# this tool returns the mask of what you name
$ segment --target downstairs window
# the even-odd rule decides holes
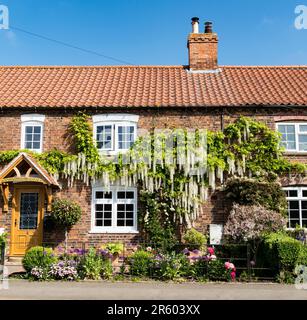
[[[307,187],[287,187],[289,188],[284,188],[285,191],[288,204],[288,228],[295,228],[297,225],[301,227],[307,228]]]
[[[111,187],[109,191],[104,188],[93,188],[92,203],[92,231],[97,232],[128,233],[137,231],[137,192],[136,188],[131,188]]]

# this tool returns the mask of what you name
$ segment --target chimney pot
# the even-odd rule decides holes
[[[205,22],[205,33],[213,33],[212,24],[212,22]]]
[[[192,33],[199,33],[199,19],[198,17],[194,17],[190,20],[192,20]]]

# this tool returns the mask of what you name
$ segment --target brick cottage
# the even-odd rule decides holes
[[[75,67],[71,66],[57,67],[44,66],[26,67],[0,67],[0,151],[28,149],[38,153],[56,149],[70,153],[76,153],[68,133],[69,126],[74,115],[81,110],[91,116],[94,136],[101,153],[115,154],[129,148],[143,129],[164,128],[203,128],[215,131],[222,129],[242,115],[262,121],[272,128],[282,132],[287,157],[307,164],[307,66],[219,66],[218,61],[218,35],[213,32],[211,23],[206,23],[204,33],[199,32],[199,19],[192,18],[192,32],[188,37],[189,64],[185,66],[111,66]],[[136,242],[141,238],[137,224],[138,211],[142,210],[138,203],[138,189],[118,185],[111,188],[111,197],[104,197],[103,188],[98,181],[88,186],[80,180],[69,187],[66,179],[53,177],[39,163],[26,153],[21,153],[11,162],[2,168],[0,174],[1,195],[0,202],[0,227],[5,227],[9,236],[9,256],[22,256],[29,247],[47,242],[59,241],[57,233],[45,230],[43,220],[51,208],[52,197],[68,198],[76,202],[82,207],[82,218],[68,233],[68,243],[84,243],[97,246],[101,243],[121,241],[128,243]],[[292,188],[291,200],[294,205],[290,212],[290,219],[302,226],[307,225],[307,181],[288,178],[283,184]],[[205,232],[210,224],[219,224],[225,221],[227,204],[219,193],[213,193],[204,206],[203,212],[195,224],[199,231]],[[124,213],[124,222],[119,222],[118,212]],[[26,222],[32,225],[24,228]]]

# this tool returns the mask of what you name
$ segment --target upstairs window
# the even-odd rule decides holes
[[[43,140],[43,131],[45,116],[41,115],[34,114],[31,114],[27,115],[22,115],[21,118],[22,127],[21,130],[21,149],[26,149],[37,152],[42,152]]]
[[[137,128],[138,116],[125,114],[109,114],[105,115],[99,115],[93,116],[94,130],[94,136],[97,146],[100,151],[112,154],[130,149],[136,139],[137,135]]]
[[[285,191],[288,204],[288,227],[291,228],[295,228],[297,225],[301,227],[307,228],[307,187],[290,187],[288,188],[284,188]]]
[[[282,136],[281,141],[281,145],[287,150],[285,151],[302,152],[307,152],[307,123],[281,123],[277,124],[278,131],[280,132]]]

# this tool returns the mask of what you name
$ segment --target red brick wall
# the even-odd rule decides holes
[[[289,117],[302,121],[307,120],[307,108],[231,108],[225,109],[203,108],[203,110],[188,108],[166,110],[161,108],[148,110],[117,110],[112,112],[128,112],[141,115],[138,124],[139,129],[168,128],[176,128],[180,127],[191,128],[206,128],[212,130],[219,130],[242,115],[248,116],[264,122],[272,128],[275,128],[275,121],[288,121]],[[61,181],[62,189],[57,196],[74,200],[81,205],[83,213],[82,220],[69,231],[69,242],[78,244],[84,242],[88,244],[97,244],[106,242],[123,241],[129,243],[138,241],[140,236],[136,234],[90,234],[91,210],[91,188],[81,183],[77,183],[73,188],[68,188],[64,181]],[[60,111],[37,111],[37,113],[46,115],[44,130],[44,151],[56,148],[63,151],[75,152],[68,129],[73,113],[69,111]],[[15,111],[6,111],[0,114],[0,150],[20,149],[20,115],[27,112]],[[216,191],[204,207],[203,212],[196,223],[196,227],[202,231],[206,231],[208,226],[211,222],[220,223],[224,221],[229,209],[229,204],[223,198],[223,194]],[[10,211],[6,213],[2,212],[3,203],[0,197],[0,224],[9,227],[11,218]],[[63,233],[54,231],[45,233],[45,241],[51,242],[58,241],[63,241]],[[307,163],[307,156],[291,155],[289,158]],[[283,181],[287,183],[298,183],[294,181]],[[94,113],[105,113],[110,111],[108,110]],[[301,183],[307,183],[304,179]]]

